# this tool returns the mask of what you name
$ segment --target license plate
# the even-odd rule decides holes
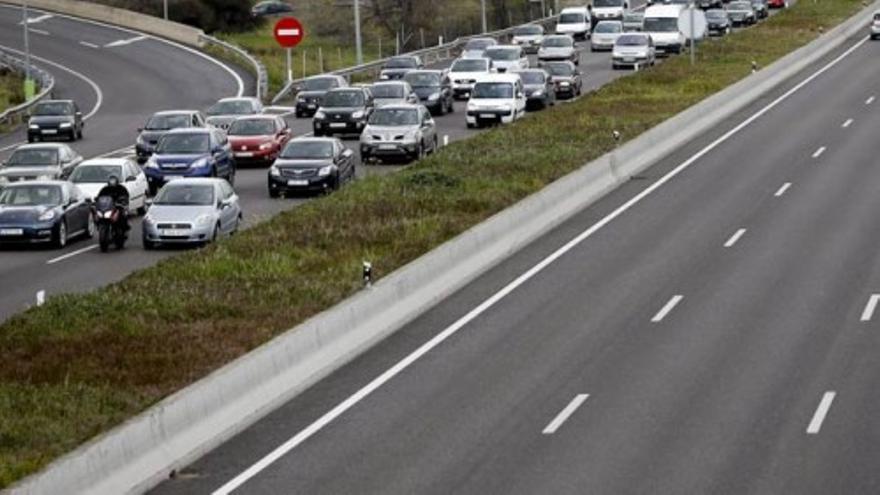
[[[0,235],[5,236],[19,236],[23,235],[23,229],[0,229]]]
[[[625,57],[624,60],[626,62],[635,62],[635,59],[632,57]]]
[[[397,146],[392,144],[381,144],[383,145],[379,145],[379,149],[384,150],[393,150],[397,149]]]
[[[344,128],[348,125],[345,123],[331,123],[330,126],[332,128]]]
[[[307,186],[310,182],[306,180],[288,180],[287,184],[289,185],[287,186]]]
[[[43,134],[51,134],[49,135],[57,134],[58,132],[57,130],[53,129],[44,129],[40,131]]]
[[[480,114],[480,118],[486,119],[490,119],[495,118],[495,115],[493,114]]]
[[[254,156],[254,153],[252,152],[239,152],[234,154],[236,155],[234,156],[245,158]]]
[[[166,182],[169,182],[175,180],[183,179],[183,176],[178,176],[174,175],[172,176],[166,176],[165,178]]]
[[[174,237],[184,236],[188,235],[188,231],[183,229],[163,229],[162,231],[162,235],[167,236],[176,236]]]
[[[316,105],[314,104],[308,104],[307,107],[309,109],[315,109],[316,107]]]

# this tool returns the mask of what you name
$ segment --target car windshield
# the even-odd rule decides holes
[[[167,130],[184,127],[188,127],[189,123],[191,120],[190,116],[185,114],[174,114],[170,115],[155,115],[150,118],[145,126],[145,130],[156,131],[163,130]]]
[[[59,161],[59,154],[57,149],[19,149],[13,153],[7,162],[7,166],[11,167],[22,166],[44,166],[57,165]]]
[[[247,101],[237,100],[231,101],[223,101],[217,103],[208,109],[207,114],[212,116],[219,115],[243,115],[256,113],[251,103]]]
[[[325,141],[291,141],[283,150],[280,157],[286,159],[327,159],[333,157],[333,143]]]
[[[537,25],[524,25],[516,28],[513,33],[514,36],[528,36],[539,35],[543,34],[543,28]]]
[[[622,27],[620,23],[616,22],[599,22],[595,28],[595,33],[618,33],[622,31]]]
[[[302,91],[325,91],[333,88],[338,87],[338,82],[335,78],[323,77],[316,78],[311,78],[307,79],[303,82],[301,87]]]
[[[5,188],[0,192],[0,205],[12,206],[60,205],[62,200],[62,192],[60,186],[50,185],[18,185]]]
[[[731,2],[726,9],[731,10],[739,11],[743,10],[751,10],[751,4],[748,2]]]
[[[558,22],[560,24],[577,24],[585,22],[585,18],[584,14],[580,13],[564,13],[560,15]]]
[[[486,50],[485,55],[489,58],[493,60],[506,61],[511,61],[516,60],[520,57],[520,53],[518,49],[508,48],[491,48]]]
[[[76,183],[106,183],[112,175],[121,180],[122,168],[118,165],[81,165],[76,168],[70,176],[70,181]]]
[[[705,14],[708,19],[726,19],[727,15],[725,11],[719,10],[708,10]]]
[[[623,0],[593,0],[593,7],[600,7],[598,8],[607,7],[623,7]]]
[[[327,93],[322,103],[324,107],[359,107],[365,105],[365,99],[362,91],[332,91]]]
[[[473,59],[459,59],[453,63],[450,72],[484,72],[488,71],[489,60]]]
[[[513,84],[504,82],[493,83],[491,82],[485,82],[483,83],[477,83],[474,87],[473,93],[471,97],[473,99],[490,99],[513,98]]]
[[[393,99],[391,98],[401,99],[406,97],[406,93],[404,85],[400,84],[377,84],[370,87],[373,97],[376,98]]]
[[[154,201],[154,205],[193,206],[207,206],[214,204],[214,185],[175,184],[171,183],[161,189]]]
[[[648,39],[646,36],[630,35],[622,35],[617,39],[616,44],[620,46],[648,46]]]
[[[543,84],[545,81],[545,73],[542,71],[531,71],[527,72],[520,72],[518,73],[523,83],[527,85],[532,85]]]
[[[440,74],[435,73],[411,72],[406,75],[404,79],[414,88],[427,87],[435,87],[440,85]]]
[[[408,126],[419,124],[418,111],[415,109],[401,109],[397,108],[393,109],[384,108],[380,108],[371,115],[369,121],[370,125],[385,126]]]
[[[648,32],[678,32],[678,19],[670,17],[646,17],[644,21],[644,30]]]
[[[271,135],[275,133],[275,124],[273,120],[261,119],[239,119],[233,123],[228,132],[228,135],[250,136]]]
[[[401,58],[393,58],[388,61],[385,66],[387,68],[417,68],[417,63],[415,59],[411,57],[403,57]]]
[[[568,36],[554,36],[546,38],[542,44],[545,47],[550,47],[554,48],[559,47],[573,47],[573,39]]]
[[[482,51],[491,46],[495,45],[497,43],[491,39],[472,39],[467,42],[465,46],[464,50],[469,51]]]
[[[156,152],[160,154],[202,154],[209,152],[209,136],[205,134],[167,134],[159,141]]]
[[[31,115],[40,116],[61,116],[73,114],[73,109],[71,103],[61,102],[44,102],[36,105],[33,110]]]
[[[551,63],[549,64],[545,64],[544,69],[548,71],[551,75],[556,76],[570,76],[574,74],[575,70],[572,65],[564,63]]]

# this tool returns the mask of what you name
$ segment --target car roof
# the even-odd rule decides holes
[[[349,92],[353,91],[355,92],[359,91],[363,92],[368,90],[364,87],[354,86],[348,86],[346,87],[330,88],[327,93],[334,92]]]
[[[517,74],[503,73],[499,74],[487,74],[483,75],[479,78],[478,82],[501,82],[514,83],[522,80]]]
[[[8,184],[3,188],[10,188],[28,186],[39,185],[37,186],[43,185],[62,186],[72,184],[67,181],[61,180],[30,180],[26,181],[13,182]]]
[[[671,4],[667,5],[654,5],[645,9],[645,17],[678,17],[683,8],[683,6],[679,4]]]
[[[36,149],[44,149],[49,148],[54,149],[69,148],[69,146],[65,144],[61,143],[34,143],[32,144],[25,144],[17,147],[15,151],[21,150]]]
[[[164,111],[159,111],[152,114],[155,116],[173,115],[188,114],[194,114],[199,112],[195,110],[166,110]]]
[[[275,121],[279,116],[279,114],[267,114],[263,113],[265,114],[260,114],[244,115],[235,119],[236,121],[245,120],[270,120]]]
[[[404,103],[397,104],[384,105],[381,107],[376,109],[375,111],[392,110],[416,110],[422,105],[418,104]]]
[[[209,134],[215,130],[210,128],[194,127],[190,128],[177,128],[169,130],[166,134]]]
[[[597,23],[597,25],[603,24],[606,25],[612,24],[617,25],[621,25],[623,21],[617,20],[602,20]]]
[[[81,167],[98,166],[106,166],[110,165],[115,166],[120,166],[127,163],[131,163],[132,160],[125,158],[95,158],[84,161],[77,166],[77,168]]]
[[[494,46],[488,47],[487,46],[486,51],[493,50],[498,50],[502,49],[507,50],[522,50],[522,47],[518,45],[508,44],[499,44]]]
[[[246,101],[253,102],[258,101],[256,98],[252,97],[225,97],[227,98],[222,98],[217,102],[238,101]]]
[[[405,85],[409,83],[403,80],[379,80],[381,81],[376,81],[370,84],[369,85],[369,86],[392,85]]]
[[[70,99],[46,99],[39,102],[37,103],[74,103],[74,100]]]
[[[186,178],[176,179],[167,183],[166,186],[171,185],[179,186],[196,185],[202,185],[217,184],[221,181],[226,179],[219,178],[203,177],[198,178]]]

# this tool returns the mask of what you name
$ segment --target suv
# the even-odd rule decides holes
[[[158,112],[152,115],[143,127],[138,129],[139,134],[136,139],[135,150],[138,162],[143,164],[151,156],[160,138],[170,130],[178,128],[202,128],[207,126],[204,116],[197,110],[173,110]]]
[[[147,162],[144,168],[149,185],[150,191],[153,195],[166,183],[179,178],[192,177],[225,177],[230,184],[234,184],[235,168],[231,147],[224,131],[211,128],[202,129],[176,129],[170,131],[160,139],[153,155]]]
[[[338,134],[360,134],[374,108],[374,103],[372,94],[367,88],[357,87],[339,88],[328,91],[323,100],[322,105],[315,114],[313,120],[313,127],[314,135],[318,137],[326,135]]]
[[[413,90],[419,98],[420,102],[430,110],[432,114],[439,115],[446,113],[452,113],[454,110],[454,102],[452,86],[449,76],[446,72],[437,70],[421,70],[408,73],[405,77],[405,81],[409,83]]]
[[[32,110],[28,122],[27,139],[29,143],[46,138],[51,138],[65,136],[71,141],[82,139],[84,123],[82,114],[74,100],[46,100],[36,104]]]
[[[566,34],[570,35],[576,39],[587,39],[591,32],[591,15],[589,11],[586,7],[570,7],[562,10],[558,18],[555,30],[556,34]]]
[[[326,92],[334,88],[347,87],[348,83],[342,76],[332,75],[325,75],[311,77],[304,80],[301,85],[297,87],[296,91],[295,116],[298,118],[313,116],[321,104],[321,101]]]
[[[374,159],[393,158],[398,157],[416,160],[424,156],[428,153],[436,151],[438,146],[437,132],[435,123],[427,109],[421,105],[403,104],[386,106],[376,110],[371,116],[368,124],[361,136],[361,157],[365,162]]]

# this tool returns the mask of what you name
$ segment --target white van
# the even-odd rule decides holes
[[[526,106],[526,98],[520,76],[516,74],[489,74],[479,78],[474,85],[466,110],[466,122],[468,128],[479,127],[488,123],[511,123],[525,115]]]
[[[570,7],[562,9],[560,13],[555,30],[556,34],[566,34],[570,35],[576,39],[585,39],[590,35],[591,29],[591,15],[588,7]]]
[[[685,5],[677,4],[671,4],[669,5],[658,5],[648,7],[645,11],[644,22],[642,32],[650,35],[654,43],[657,54],[680,53],[685,43],[685,36],[678,30],[678,22],[679,16]]]
[[[625,0],[593,0],[592,5],[592,16],[598,20],[596,21],[609,20],[620,20],[622,21],[624,13],[628,8],[628,2]]]

